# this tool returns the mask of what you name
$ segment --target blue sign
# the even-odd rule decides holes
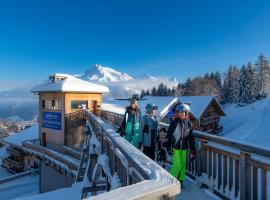
[[[61,130],[62,128],[62,113],[60,112],[53,112],[43,111],[42,114],[42,127],[44,128],[48,128],[52,129]]]

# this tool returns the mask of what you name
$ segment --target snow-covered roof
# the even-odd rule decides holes
[[[10,144],[21,146],[22,146],[22,142],[29,140],[37,139],[39,138],[39,134],[38,125],[35,125],[31,127],[23,130],[17,133],[16,133],[4,138],[4,141]]]
[[[105,93],[109,92],[109,88],[105,86],[89,82],[75,77],[71,75],[65,74],[52,74],[54,75],[50,75],[48,80],[47,80],[42,84],[36,86],[32,88],[31,92],[35,93],[44,92],[76,92],[97,93]]]
[[[199,119],[205,110],[212,101],[213,100],[215,100],[217,104],[223,112],[224,112],[222,108],[219,104],[217,100],[216,100],[214,96],[180,96],[179,99],[181,103],[190,103],[191,112],[195,118]]]

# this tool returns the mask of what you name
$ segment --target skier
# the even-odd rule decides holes
[[[122,123],[117,132],[122,136],[124,136],[127,141],[128,141],[138,148],[139,130],[140,120],[141,116],[141,112],[137,104],[137,100],[133,99],[132,99],[130,103],[130,106],[126,107],[126,109]]]
[[[183,181],[184,181],[186,173],[186,164],[187,150],[189,147],[190,151],[190,158],[194,160],[195,154],[195,142],[193,132],[193,127],[191,121],[189,120],[190,106],[186,104],[181,104],[176,106],[174,119],[171,122],[169,127],[167,131],[167,134],[168,142],[171,146],[173,148],[172,165],[170,172],[171,174],[181,182],[181,188],[184,189]]]
[[[156,112],[158,108],[152,104],[147,104],[145,108],[146,109],[146,113],[142,118],[140,123],[139,140],[139,147],[143,152],[145,154],[153,160],[155,159],[155,151],[157,139],[157,131],[158,123],[156,119]]]

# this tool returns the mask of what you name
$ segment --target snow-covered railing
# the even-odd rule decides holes
[[[93,171],[89,170],[90,174],[88,174],[90,185],[89,192],[90,190],[92,195],[96,194],[90,187],[98,180],[97,173],[100,169],[99,166],[101,166],[104,172],[110,179],[110,188],[105,188],[110,191],[94,196],[91,196],[90,199],[108,199],[112,200],[129,199],[167,199],[174,198],[180,191],[180,183],[164,169],[145,155],[139,150],[119,135],[111,125],[105,122],[91,113],[87,111],[87,118],[93,137],[97,139],[96,143],[100,144],[99,156],[96,159],[96,166]],[[117,176],[122,187],[117,188],[113,182]],[[90,147],[90,152],[92,151]]]
[[[77,170],[79,166],[79,164],[77,164],[70,160],[66,158],[62,155],[57,152],[45,147],[41,146],[39,140],[29,140],[31,141],[27,141],[23,142],[23,148],[26,153],[35,155],[41,159],[45,160],[54,167],[58,170],[64,173],[69,174],[72,176],[72,177],[77,175]]]
[[[190,162],[189,159],[189,155],[187,155],[187,173],[195,179],[202,186],[209,188],[210,190],[224,198],[235,199],[270,199],[270,189],[269,184],[270,178],[269,174],[270,172],[270,149],[264,148],[263,147],[250,144],[243,143],[217,136],[198,131],[193,131],[196,139],[196,159]],[[109,115],[111,117],[104,119],[110,122],[118,121],[121,119],[116,119],[110,120],[113,116],[117,117],[119,115],[111,115],[111,112],[105,113],[108,111],[102,111],[102,116],[105,117]],[[169,124],[161,123],[159,125],[160,128],[168,128]]]

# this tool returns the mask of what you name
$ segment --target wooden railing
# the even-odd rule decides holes
[[[214,115],[216,116],[205,117],[200,119],[200,124],[204,126],[210,124],[217,122],[221,121],[220,120],[220,116],[218,115]]]
[[[70,174],[72,176],[76,176],[78,167],[78,164],[76,164],[68,159],[64,158],[63,157],[62,155],[55,151],[45,147],[41,146],[40,145],[40,140],[29,140],[31,141],[27,141],[23,142],[23,148],[26,153],[35,155],[41,159],[49,161],[48,162],[48,164],[52,164],[51,165],[59,170],[63,170],[66,174]],[[60,146],[59,149],[61,148]]]
[[[25,166],[20,162],[19,162],[8,157],[4,159],[4,162],[7,162],[13,165],[18,168],[22,168]]]
[[[225,199],[262,199],[264,200],[269,199],[270,163],[270,149],[250,144],[243,143],[217,136],[198,131],[193,131],[196,139],[196,159],[190,163],[188,154],[187,159],[187,173],[197,181],[199,185],[209,188],[213,192]],[[106,111],[101,111],[103,112],[102,116],[112,123],[121,119],[110,119],[119,115],[112,115]],[[168,124],[160,123],[159,128],[168,128]]]
[[[10,154],[12,154],[19,157],[22,156],[23,156],[23,152],[15,147],[8,145],[7,148],[7,152]]]
[[[94,166],[94,170],[88,167],[87,176],[91,185],[88,189],[92,195],[96,195],[95,187],[98,187],[98,175],[106,173],[107,179],[116,173],[119,177],[122,187],[90,198],[93,199],[136,199],[173,199],[180,191],[180,183],[165,170],[156,163],[146,156],[139,150],[123,138],[116,133],[114,127],[89,112],[87,114],[88,126],[90,126],[90,131],[92,135],[98,139],[100,146],[99,156],[93,156],[98,154],[93,153],[90,147],[90,161],[89,167]],[[103,168],[103,173],[99,172],[102,168],[99,162],[100,156],[104,156],[108,158],[109,171]],[[101,189],[109,191],[110,187],[100,185]],[[118,121],[113,121],[120,123],[119,119]],[[82,191],[86,191],[84,187]],[[83,198],[87,196],[83,194]],[[110,183],[110,180],[106,181]]]

